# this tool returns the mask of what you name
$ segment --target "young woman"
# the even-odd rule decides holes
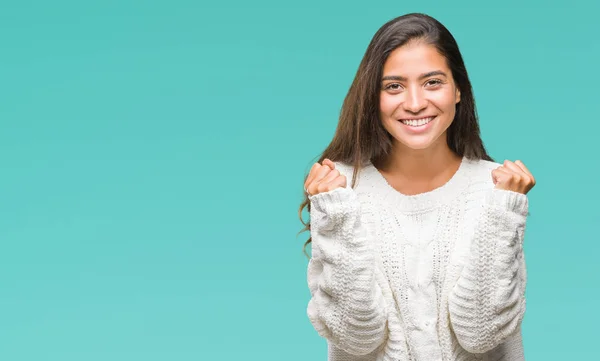
[[[308,207],[311,222],[306,224],[313,250],[306,274],[311,295],[307,310],[310,321],[318,333],[328,340],[329,361],[370,360],[524,360],[521,325],[525,310],[526,271],[523,250],[523,240],[528,208],[527,192],[535,185],[534,177],[520,160],[497,163],[488,155],[481,139],[472,89],[459,48],[450,32],[436,20],[424,14],[408,14],[389,21],[377,31],[368,47],[344,102],[334,139],[310,170],[304,184],[306,197],[300,208]]]

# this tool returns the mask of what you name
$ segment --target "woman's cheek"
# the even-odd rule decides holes
[[[385,114],[390,117],[394,112],[395,110],[401,102],[401,96],[399,95],[392,95],[385,93],[383,93],[380,98],[380,110]]]

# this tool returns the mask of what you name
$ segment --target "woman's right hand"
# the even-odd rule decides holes
[[[323,164],[315,163],[312,167],[304,185],[308,195],[312,196],[321,193],[327,192],[340,187],[346,187],[347,181],[344,175],[340,174],[339,170],[335,169],[335,165],[330,159],[326,159],[321,163]]]

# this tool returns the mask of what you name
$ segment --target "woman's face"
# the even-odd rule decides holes
[[[417,150],[429,148],[442,142],[446,144],[446,133],[455,116],[456,105],[460,100],[460,92],[456,87],[450,70],[444,57],[438,53],[434,46],[422,43],[414,42],[395,49],[384,63],[380,97],[380,118],[385,129],[392,135],[394,142],[394,147],[406,147]]]

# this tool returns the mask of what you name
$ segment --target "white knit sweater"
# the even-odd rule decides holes
[[[525,310],[526,269],[522,245],[528,209],[528,197],[523,194],[494,188],[491,171],[501,164],[488,161],[463,159],[459,169],[446,184],[429,192],[408,196],[396,191],[370,162],[360,171],[355,189],[351,188],[352,167],[343,163],[336,163],[336,168],[347,177],[348,186],[309,197],[312,245],[312,257],[309,262],[307,276],[311,297],[307,309],[307,314],[316,331],[327,340],[330,361],[404,360],[433,361],[466,360],[513,361],[524,360],[521,325]]]

